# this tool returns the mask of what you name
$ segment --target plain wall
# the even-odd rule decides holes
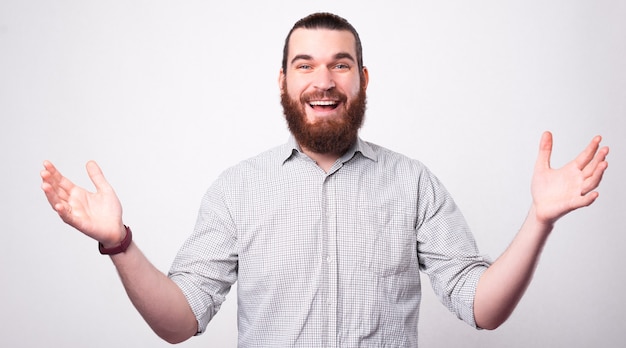
[[[370,76],[368,111],[361,137],[423,161],[442,179],[457,201],[473,229],[482,252],[495,258],[504,250],[523,221],[530,203],[529,184],[541,134],[545,129],[554,132],[553,166],[559,167],[575,157],[597,133],[611,146],[608,168],[596,204],[563,218],[550,237],[534,280],[511,319],[494,332],[472,330],[446,311],[426,285],[420,321],[420,347],[619,347],[626,342],[624,260],[626,237],[624,222],[626,122],[626,1],[408,1],[404,2],[322,1],[303,3],[287,1],[82,1],[4,0],[0,2],[0,216],[1,245],[0,260],[0,345],[8,347],[169,347],[152,333],[128,300],[110,260],[98,254],[96,243],[60,221],[50,208],[40,188],[41,161],[49,159],[78,184],[92,188],[83,166],[88,159],[96,159],[123,202],[125,222],[133,228],[136,243],[157,267],[166,273],[180,245],[192,231],[202,194],[223,169],[288,139],[280,105],[277,81],[284,38],[294,21],[314,11],[332,11],[349,19],[360,32]],[[232,347],[236,345],[236,292],[235,288],[205,334],[183,343],[181,347]]]

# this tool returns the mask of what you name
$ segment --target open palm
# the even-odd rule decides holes
[[[42,188],[50,204],[59,215],[63,221],[89,236],[105,244],[118,242],[123,231],[122,216],[122,208],[119,200],[113,189],[107,181],[98,165],[92,161],[88,162],[86,166],[89,177],[96,187],[96,192],[90,192],[83,188],[76,185],[61,174],[51,162],[45,161],[41,176],[43,181]]]
[[[537,216],[540,221],[547,224],[552,224],[565,214],[576,209],[590,205],[599,196],[595,190],[599,184],[608,165],[605,159],[609,151],[608,147],[598,148],[602,137],[598,136],[594,137],[590,143],[575,159],[559,169],[550,168],[550,160],[553,141],[551,132],[545,132],[541,139],[539,152],[534,171],[531,187],[531,191]]]

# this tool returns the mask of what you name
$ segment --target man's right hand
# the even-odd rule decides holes
[[[44,168],[41,172],[43,183],[41,187],[53,209],[58,213],[62,220],[90,237],[102,243],[104,247],[111,247],[119,245],[126,233],[122,220],[122,209],[119,199],[111,186],[105,178],[99,166],[93,161],[89,161],[86,166],[89,177],[95,186],[97,192],[90,192],[76,185],[61,174],[51,162],[43,161]]]

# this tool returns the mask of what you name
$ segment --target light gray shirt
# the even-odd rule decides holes
[[[182,247],[168,275],[181,287],[195,313],[201,333],[219,309],[232,284],[238,281],[238,343],[243,347],[416,347],[419,306],[421,297],[420,270],[429,275],[434,290],[444,305],[468,324],[474,326],[473,301],[478,279],[490,263],[478,251],[471,233],[456,204],[436,177],[421,163],[361,139],[326,173],[300,150],[294,139],[290,138],[289,142],[243,162],[225,171],[207,191],[202,202],[195,230]]]

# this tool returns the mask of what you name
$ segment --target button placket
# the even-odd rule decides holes
[[[337,345],[337,331],[338,327],[337,316],[337,312],[338,272],[336,260],[337,256],[337,234],[336,211],[337,207],[336,196],[336,184],[332,175],[326,177],[323,187],[323,191],[324,213],[325,219],[324,223],[327,243],[326,248],[327,253],[325,258],[326,264],[328,284],[327,294],[328,328],[328,333],[327,342],[329,346],[333,347]]]

